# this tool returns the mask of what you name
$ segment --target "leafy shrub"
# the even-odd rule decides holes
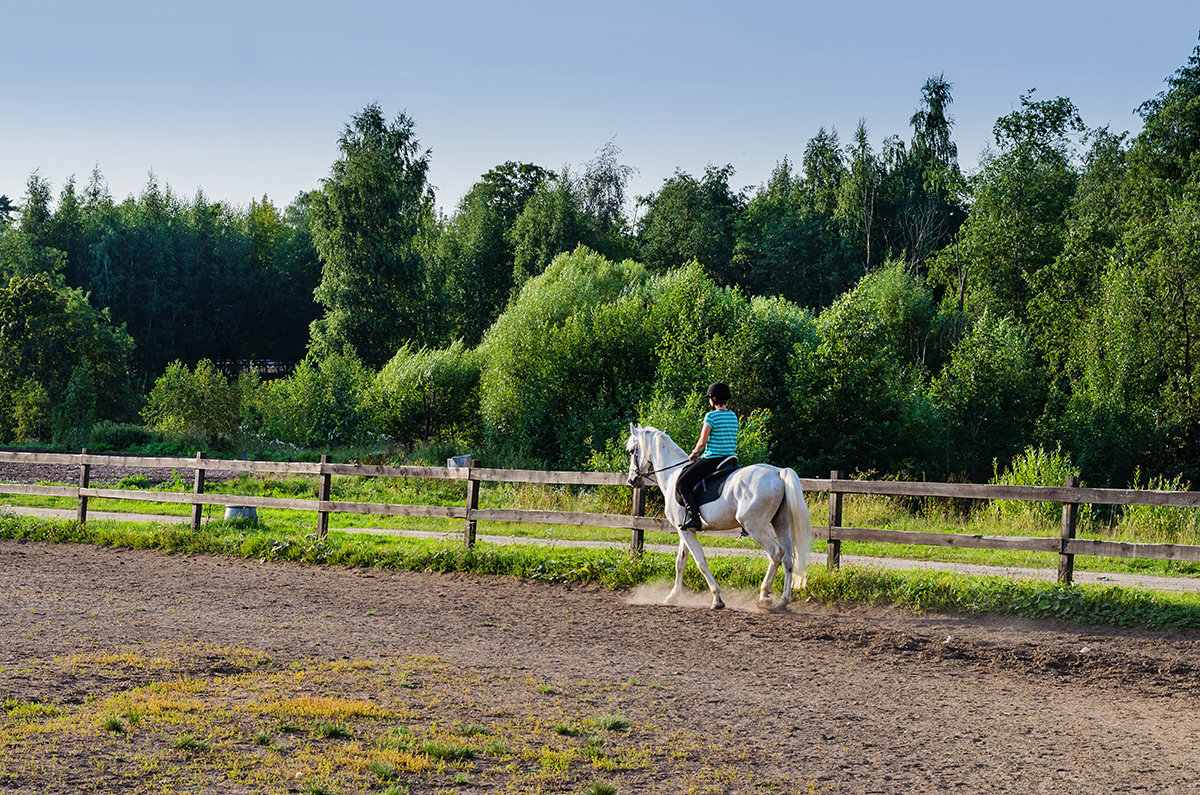
[[[138,473],[138,475],[130,476],[122,478],[117,484],[117,488],[122,489],[144,489],[149,488],[149,481],[146,475]]]
[[[443,350],[422,349],[415,351],[406,345],[385,365],[372,382],[366,398],[371,408],[374,429],[404,443],[471,435],[478,416],[478,389],[480,370],[477,357],[471,352],[465,350],[461,341],[457,341]]]
[[[1195,509],[1163,506],[1132,505],[1124,507],[1118,529],[1122,534],[1144,539],[1150,539],[1162,543],[1174,543],[1193,544],[1200,542],[1200,512]],[[1180,475],[1170,478],[1162,476],[1153,477],[1143,484],[1140,467],[1135,473],[1134,479],[1129,488],[1137,490],[1184,491],[1190,490],[1190,484],[1184,481]]]
[[[50,397],[45,387],[40,383],[32,379],[27,379],[10,392],[11,411],[15,426],[13,435],[17,442],[26,442],[50,438]]]
[[[152,431],[142,426],[131,423],[119,423],[108,420],[104,420],[92,426],[90,443],[91,447],[98,451],[125,451],[150,444],[158,440],[158,436]]]
[[[931,441],[935,439],[936,417],[933,406],[922,390],[924,380],[923,345],[931,332],[931,298],[927,289],[898,263],[873,271],[821,313],[816,322],[817,336],[797,343],[790,359],[788,412],[794,417],[795,457],[804,471],[826,472],[838,468],[892,472],[925,470],[935,456]]]
[[[583,460],[589,452],[589,437],[614,435],[652,378],[654,338],[647,333],[646,305],[628,299],[630,287],[648,277],[643,267],[633,262],[615,263],[581,246],[569,255],[558,255],[543,274],[531,279],[488,332],[480,348],[483,365],[480,386],[481,418],[491,446],[506,456],[535,456],[553,464],[570,465]]]
[[[75,366],[60,400],[51,413],[52,438],[56,445],[74,448],[82,447],[88,440],[89,429],[95,424],[97,399],[94,368],[86,358],[82,363]]]
[[[1024,329],[1012,319],[995,319],[985,313],[951,351],[949,361],[930,386],[931,397],[944,421],[944,441],[945,469],[947,474],[960,473],[973,482],[987,476],[987,460],[993,456],[1005,460],[1017,453],[1032,433],[1037,415],[1044,401],[1042,378],[1034,350]]]
[[[240,424],[241,408],[241,396],[237,388],[208,360],[201,360],[192,371],[179,361],[172,362],[152,387],[146,408],[141,412],[148,428],[174,436],[199,435],[211,442],[236,440]]]
[[[291,377],[265,384],[266,395],[262,403],[262,433],[266,438],[303,447],[329,446],[352,443],[362,439],[368,434],[366,394],[373,375],[353,353],[345,352],[317,359],[311,357],[299,364]]]
[[[1000,485],[1045,486],[1063,486],[1068,476],[1078,477],[1079,472],[1068,456],[1059,449],[1049,452],[1042,448],[1029,447],[1019,454],[1001,474],[994,463],[990,483]],[[1061,507],[1060,503],[1014,500],[993,500],[988,508],[1002,521],[1028,522],[1055,525],[1061,521]],[[1091,521],[1091,506],[1083,505],[1080,509],[1080,521]]]

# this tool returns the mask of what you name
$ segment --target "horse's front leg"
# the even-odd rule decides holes
[[[677,604],[682,588],[685,569],[687,561],[688,549],[686,543],[681,535],[675,562],[675,570],[676,574],[674,587],[669,593],[666,598],[666,603],[672,605]]]
[[[680,532],[681,544],[685,544],[695,560],[710,589],[713,599],[711,607],[714,611],[725,606],[720,594],[720,590],[713,575],[709,569],[704,551],[694,531],[689,530]],[[677,567],[677,588],[682,581],[682,570]]]

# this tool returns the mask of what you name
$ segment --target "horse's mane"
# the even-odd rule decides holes
[[[640,435],[651,434],[656,434],[662,437],[667,445],[675,448],[683,453],[683,449],[665,432],[652,426],[646,425],[643,426],[636,426],[633,428],[626,446],[627,452],[632,452],[637,439]]]

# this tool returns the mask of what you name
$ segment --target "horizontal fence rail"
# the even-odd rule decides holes
[[[645,530],[673,532],[675,528],[666,518],[645,516],[645,487],[629,484],[626,473],[495,469],[471,465],[442,467],[331,463],[325,455],[319,463],[208,459],[202,452],[193,458],[96,454],[83,450],[80,454],[0,451],[0,462],[78,468],[78,486],[0,483],[0,494],[67,497],[77,501],[79,522],[86,522],[88,501],[97,498],[191,505],[193,529],[199,529],[202,506],[231,506],[309,511],[317,514],[317,529],[322,538],[328,531],[328,515],[341,513],[458,520],[463,522],[463,543],[473,546],[478,521],[568,525],[630,529],[630,553],[642,554]],[[1083,488],[1071,477],[1060,487],[851,480],[834,470],[828,478],[800,478],[802,488],[809,493],[827,493],[829,500],[829,519],[826,525],[814,525],[815,537],[826,541],[828,567],[839,567],[842,541],[1040,552],[1059,555],[1059,581],[1072,581],[1074,555],[1200,562],[1200,545],[1142,543],[1076,538],[1078,507],[1083,504],[1200,508],[1200,492]],[[997,536],[960,533],[907,531],[842,526],[843,499],[846,495],[1049,502],[1063,506],[1060,537]],[[586,486],[612,486],[633,489],[631,514],[606,514],[544,510],[480,508],[478,502],[480,482]],[[331,500],[332,475],[464,481],[465,506],[408,505]],[[318,478],[318,499],[304,499],[204,493],[208,471],[309,476]],[[129,470],[164,469],[194,472],[192,493],[91,487],[90,472],[97,465]]]

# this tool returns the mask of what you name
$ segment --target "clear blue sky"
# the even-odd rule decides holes
[[[580,3],[561,0],[386,2],[379,0],[233,2],[4,0],[0,8],[0,125],[0,192],[19,202],[35,169],[58,189],[71,174],[84,184],[97,164],[116,199],[141,192],[151,171],[178,194],[191,197],[199,188],[211,199],[242,205],[265,194],[281,207],[328,175],[340,133],[354,112],[375,101],[389,118],[407,111],[424,146],[432,149],[431,176],[440,206],[449,211],[482,173],[505,160],[531,161],[550,168],[579,167],[611,138],[623,150],[622,161],[638,169],[630,191],[641,195],[657,189],[677,168],[699,175],[707,164],[735,166],[734,187],[761,185],[784,155],[796,161],[820,126],[835,127],[847,143],[860,117],[865,118],[875,149],[888,134],[910,138],[909,122],[925,78],[942,72],[953,85],[955,134],[964,168],[973,167],[996,119],[1014,108],[1022,91],[1036,86],[1039,97],[1069,96],[1090,128],[1108,124],[1115,131],[1140,129],[1135,107],[1165,88],[1163,80],[1188,61],[1200,29],[1197,0],[941,2],[626,1]]]

